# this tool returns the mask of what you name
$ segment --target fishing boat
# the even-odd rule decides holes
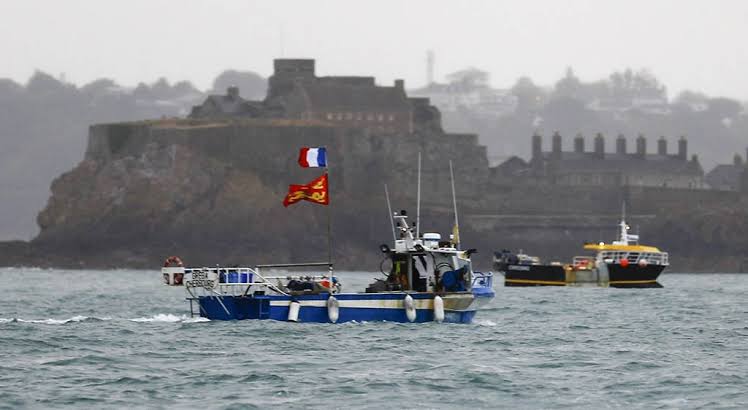
[[[527,255],[522,252],[515,254],[507,250],[494,253],[494,267],[505,276],[505,286],[595,286],[629,288],[662,288],[657,280],[659,276],[669,264],[668,253],[662,251],[655,246],[639,245],[639,235],[628,234],[630,228],[625,221],[625,208],[619,226],[618,239],[610,243],[585,243],[583,248],[594,254],[574,257],[571,263],[564,264],[559,262],[541,263],[540,258]]]
[[[383,278],[377,278],[362,292],[345,293],[331,266],[327,262],[310,263],[259,265],[252,267],[196,267],[168,266],[161,269],[167,284],[177,285],[181,282],[187,291],[191,314],[214,320],[267,319],[298,322],[334,323],[353,321],[438,322],[470,323],[478,310],[494,297],[492,272],[478,272],[473,270],[471,260],[474,249],[460,250],[452,242],[442,241],[438,233],[426,233],[420,239],[414,236],[413,228],[408,225],[406,212],[393,215],[400,237],[391,249],[386,243],[379,247],[387,266]],[[264,272],[293,268],[316,268],[327,267],[327,273],[299,275],[273,275]]]
[[[492,272],[474,272],[470,258],[476,249],[461,250],[453,181],[453,201],[455,208],[455,232],[449,241],[442,241],[440,234],[431,232],[420,235],[420,155],[417,223],[409,226],[407,212],[392,213],[386,185],[385,190],[394,243],[392,247],[382,243],[378,250],[384,255],[380,266],[383,276],[372,281],[363,292],[344,292],[342,283],[334,273],[331,255],[326,262],[255,265],[250,267],[185,267],[179,258],[170,257],[161,271],[167,285],[184,285],[192,316],[198,315],[213,320],[266,319],[297,322],[334,323],[354,321],[432,322],[471,323],[478,310],[494,297]],[[302,274],[272,274],[282,269],[303,269],[327,269],[322,272]]]

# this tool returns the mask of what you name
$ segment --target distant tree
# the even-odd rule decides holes
[[[553,98],[573,98],[578,100],[582,100],[583,85],[574,73],[571,67],[567,67],[565,76],[555,84]]]
[[[246,99],[254,100],[264,99],[267,88],[267,80],[255,73],[248,71],[226,70],[217,76],[213,83],[213,89],[211,92],[215,94],[225,94],[228,87],[235,86],[239,87],[240,96]]]
[[[172,88],[173,88],[174,93],[178,96],[193,94],[199,94],[202,92],[196,88],[191,82],[187,81],[181,81],[174,84]]]
[[[39,96],[49,94],[64,92],[67,88],[66,85],[55,78],[51,75],[37,70],[28,81],[26,88],[30,94]]]
[[[80,90],[82,93],[95,96],[107,94],[111,89],[118,87],[118,86],[114,80],[106,78],[102,78],[93,81],[81,87]]]
[[[0,97],[4,97],[16,96],[24,92],[23,86],[17,83],[10,79],[0,79]]]
[[[707,112],[721,120],[726,118],[731,119],[737,116],[743,109],[742,105],[737,101],[728,98],[721,97],[710,99],[708,102],[709,106]]]
[[[174,97],[172,88],[168,80],[164,77],[160,77],[156,82],[152,84],[150,88],[152,93],[153,97],[157,99],[164,100],[170,99]]]
[[[545,96],[544,91],[539,87],[528,77],[521,77],[511,89],[511,93],[517,97],[517,111],[527,113],[536,111],[542,106]]]
[[[695,104],[702,103],[706,104],[710,98],[705,94],[700,92],[688,90],[684,90],[678,94],[674,100],[674,103],[689,104]]]
[[[622,72],[615,72],[609,76],[609,81],[611,97],[620,101],[629,101],[634,98],[658,98],[667,99],[667,88],[651,73],[645,69],[640,70],[635,73],[630,67]]]
[[[489,87],[490,77],[489,73],[470,66],[469,68],[458,71],[447,75],[446,77],[450,85],[454,86],[466,91],[474,90]]]

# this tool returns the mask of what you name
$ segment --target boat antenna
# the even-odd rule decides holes
[[[455,247],[459,250],[460,239],[459,234],[459,225],[456,201],[454,177],[452,160],[450,160],[449,163],[450,168],[451,184],[453,201],[453,205],[455,221],[453,232],[454,237],[453,239],[455,243]]]
[[[391,225],[393,238],[393,242],[397,240],[395,230],[393,215],[391,207],[390,201],[387,184],[384,184],[384,187],[387,204],[388,210],[388,217],[390,221]]]
[[[418,166],[417,189],[417,198],[416,219],[416,239],[420,238],[420,206],[421,184],[421,153],[419,150],[418,157]]]

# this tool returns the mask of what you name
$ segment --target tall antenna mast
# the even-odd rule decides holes
[[[388,217],[390,221],[392,230],[393,238],[393,243],[397,240],[396,237],[395,228],[392,210],[391,209],[390,199],[389,197],[387,184],[384,184],[384,186],[386,198],[388,210]]]
[[[435,59],[433,50],[428,50],[427,53],[427,86],[431,85],[434,81],[434,69]]]
[[[417,211],[416,220],[416,239],[420,238],[420,206],[421,184],[421,153],[419,150],[418,157],[418,166],[417,189],[417,206],[416,213]]]
[[[454,215],[455,219],[454,232],[454,239],[456,247],[459,251],[459,245],[460,241],[459,234],[459,226],[457,208],[456,203],[456,199],[453,168],[452,160],[449,161],[450,169],[451,183],[453,202]]]

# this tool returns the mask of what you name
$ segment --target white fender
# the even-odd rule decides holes
[[[433,307],[434,321],[440,323],[444,320],[445,316],[443,299],[439,296],[435,296],[433,303]]]
[[[336,323],[339,317],[339,302],[334,296],[330,296],[327,301],[327,307],[328,317],[331,323]]]
[[[404,305],[406,316],[409,322],[413,322],[416,318],[416,310],[413,298],[408,294],[404,299]]]
[[[291,322],[298,322],[298,317],[300,309],[300,303],[294,300],[290,302],[289,307],[288,317],[287,320]]]

